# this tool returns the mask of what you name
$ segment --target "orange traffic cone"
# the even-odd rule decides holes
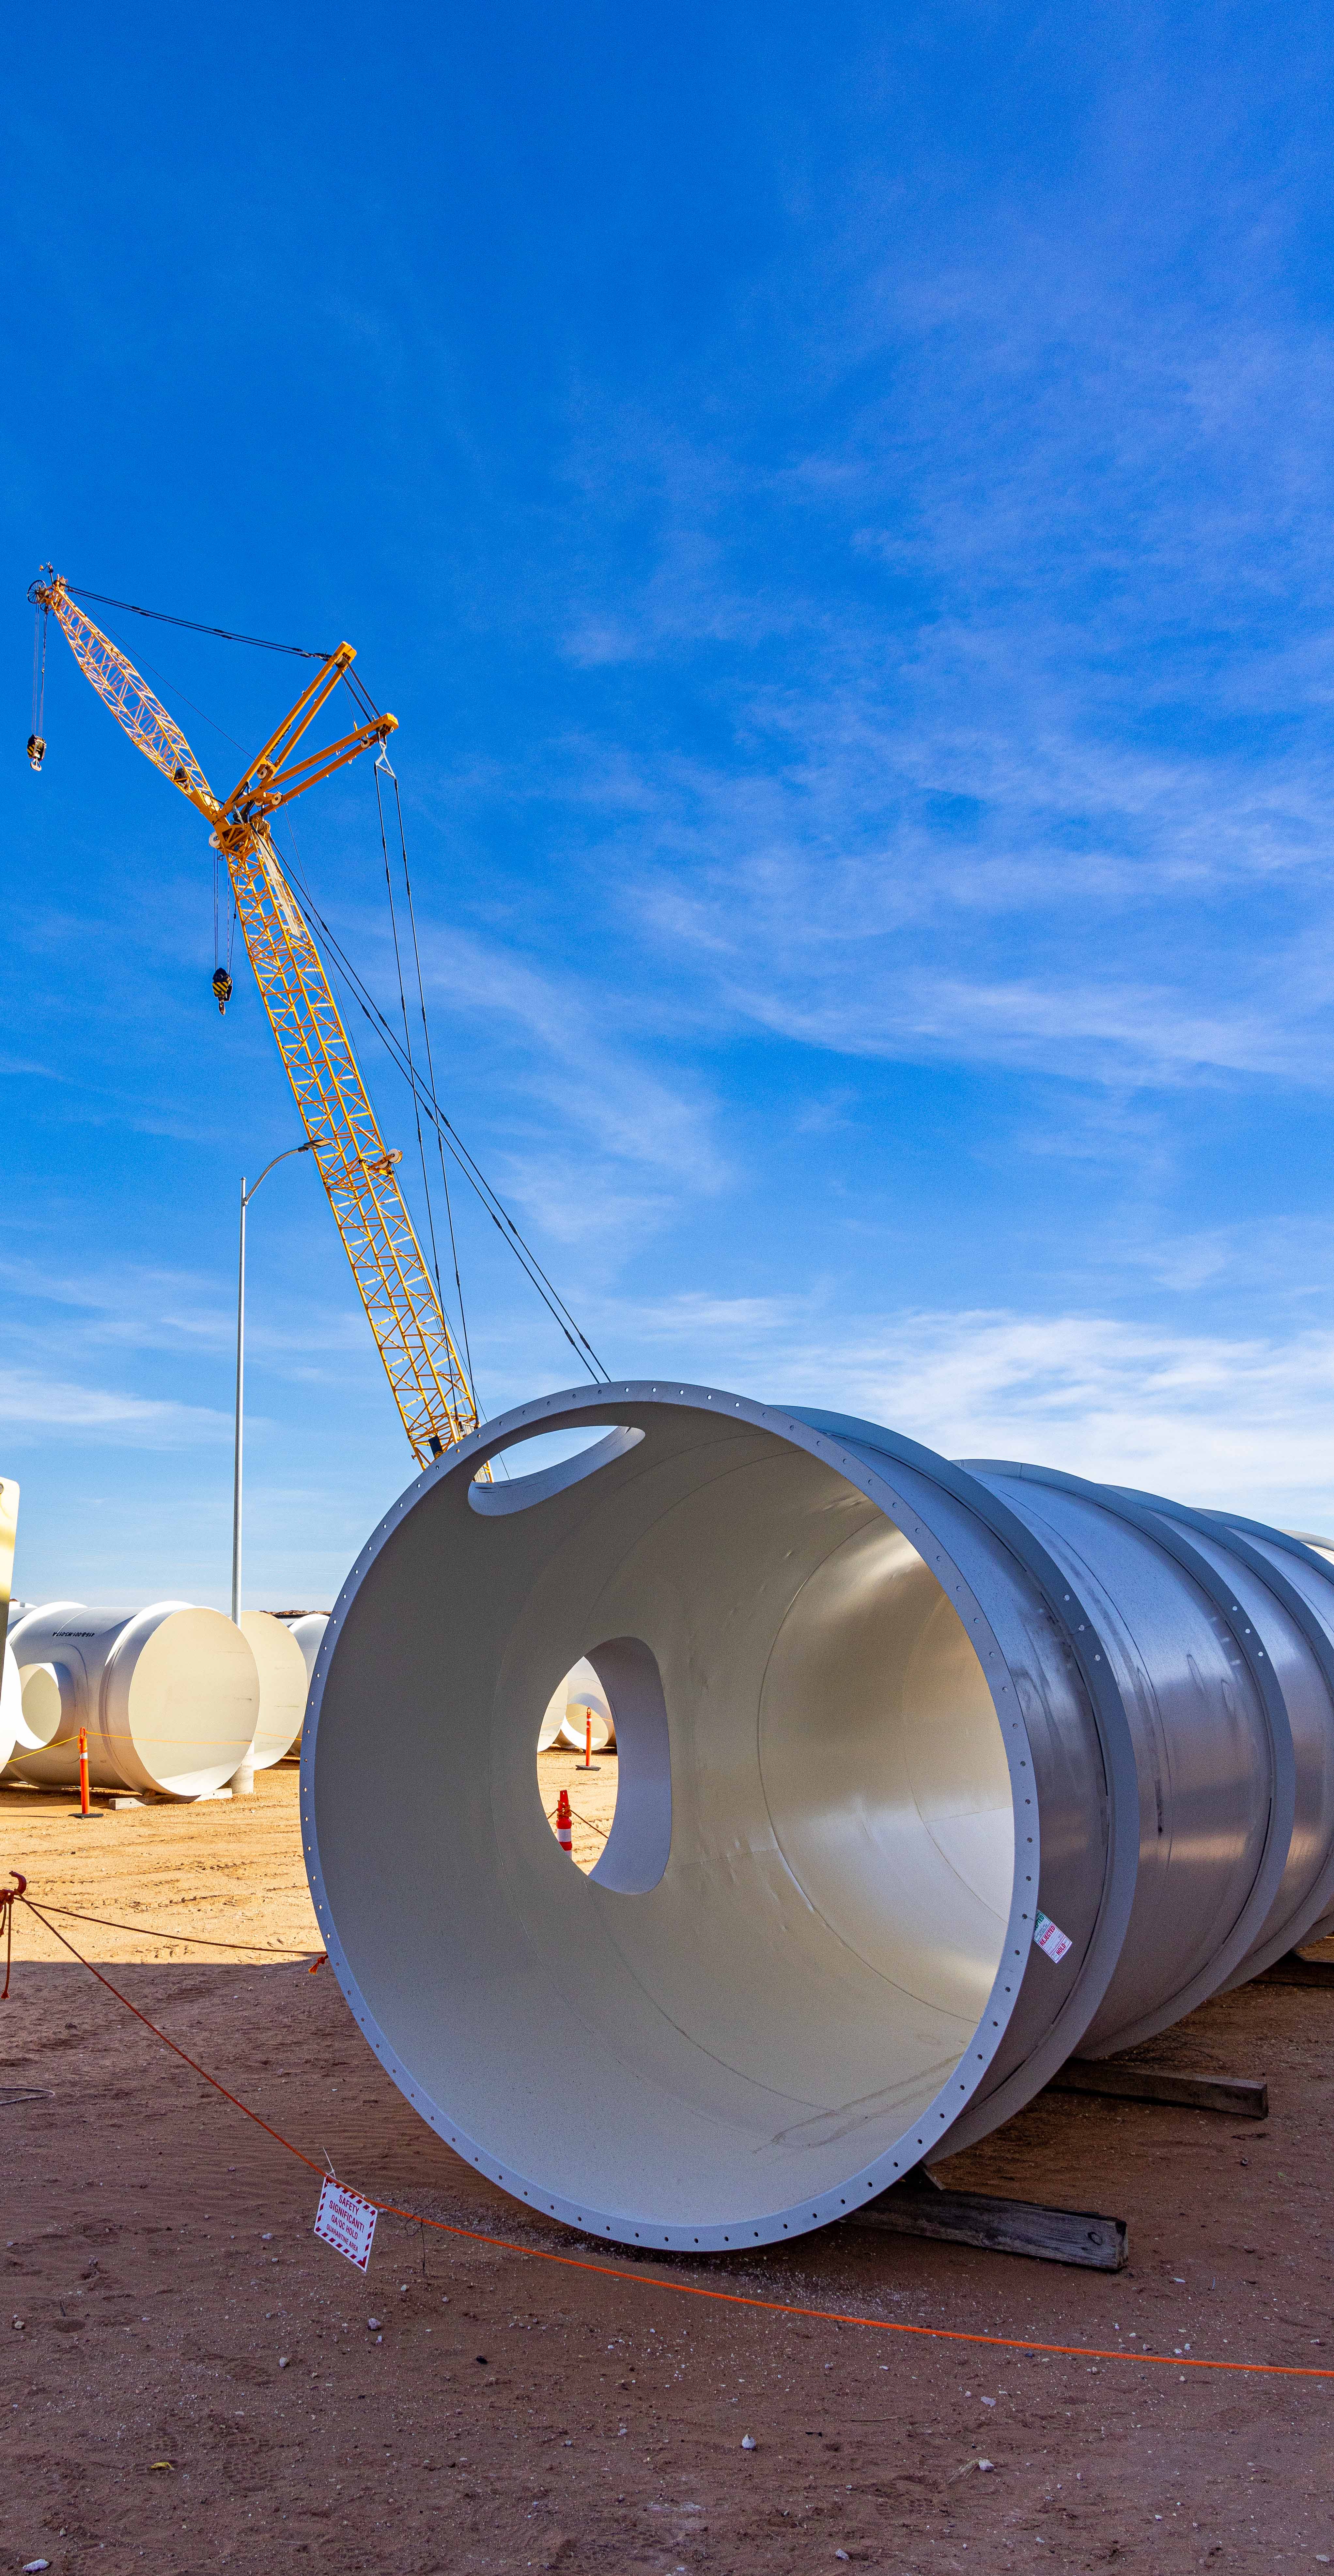
[[[568,1856],[572,1856],[572,1817],[568,1791],[563,1788],[559,1791],[556,1819],[557,1840],[563,1852]]]

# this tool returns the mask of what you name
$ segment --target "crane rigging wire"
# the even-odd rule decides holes
[[[445,1153],[446,1147],[580,1363],[592,1362],[592,1382],[611,1383],[605,1368],[489,1181],[440,1107],[435,1090],[433,1061],[398,779],[387,760],[383,763],[394,783],[401,854],[427,1064],[426,1077],[420,1075],[412,1052],[391,881],[390,906],[404,1026],[402,1045],[316,905],[301,868],[289,811],[287,819],[295,863],[293,872],[305,906],[367,1020],[413,1093],[438,1299],[443,1309],[433,1210],[419,1117],[422,1110],[435,1128],[446,1202],[461,1327],[470,1378],[472,1367]],[[332,656],[149,609],[64,583],[68,595],[210,637],[313,660],[328,661]],[[340,675],[360,713],[373,722],[380,714],[359,676],[346,667]],[[235,748],[243,748],[161,672],[153,675]],[[34,731],[28,754],[40,766],[38,652],[36,631],[34,637]],[[33,584],[28,594],[41,611],[40,674],[44,684],[46,612]],[[219,926],[215,888],[215,993]],[[388,853],[380,805],[381,834],[388,882]],[[228,969],[235,918],[235,904],[228,939]]]
[[[491,1185],[439,1105],[432,1086],[411,1068],[393,1029],[314,900],[297,859],[293,870],[302,904],[368,1024],[385,1047],[402,1076],[418,1090],[422,1107],[484,1208],[579,1359],[582,1369],[591,1358],[593,1382],[611,1383],[610,1376]]]
[[[412,1044],[403,974],[397,916],[379,778],[380,768],[389,766],[382,744],[373,772],[392,941],[397,979],[405,1049],[410,1068],[413,1064]],[[443,1308],[443,1299],[433,1205],[422,1125],[420,1101],[414,1084],[411,1095],[431,1247],[432,1265],[438,1298]],[[470,1384],[472,1380],[472,1365],[464,1326],[465,1354]],[[459,1302],[461,1319],[464,1312],[460,1286]],[[477,1389],[473,1383],[474,1403],[478,1402]]]
[[[189,620],[70,585],[65,582],[64,588],[70,597],[85,600],[217,639],[231,641],[297,658],[325,661],[331,657],[325,653]],[[33,599],[35,585],[31,585],[27,596]]]
[[[427,1066],[427,1076],[432,1095],[435,1089],[432,1048],[425,1000],[423,974],[408,859],[399,780],[382,747],[373,772],[380,815],[382,843],[384,838],[383,810],[380,801],[379,772],[382,766],[393,783],[401,862],[416,977],[420,1018]],[[447,1166],[445,1160],[443,1140],[437,1128],[436,1139],[466,1362],[471,1381],[473,1370]],[[430,1209],[430,1194],[423,1162],[423,1181]],[[405,1039],[407,1031],[406,1006],[404,1010]],[[395,946],[397,955],[397,931],[395,925]],[[391,919],[394,911],[391,891]],[[434,1230],[432,1217],[432,1237],[434,1249]]]

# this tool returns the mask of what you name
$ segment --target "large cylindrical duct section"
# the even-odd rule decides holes
[[[357,2019],[396,2083],[448,2143],[521,2200],[603,2238],[691,2250],[777,2241],[843,2215],[909,2172],[979,2138],[1022,2107],[1072,2054],[1110,2053],[1149,2037],[1319,1928],[1334,1907],[1334,1566],[1282,1532],[1025,1465],[953,1462],[864,1420],[764,1407],[715,1390],[641,1383],[554,1396],[482,1428],[409,1487],[353,1567],[316,1659],[303,1746],[301,1817],[312,1891],[331,1958]],[[544,1815],[534,1753],[552,1691],[583,1656],[609,1696],[619,1749],[615,1816],[602,1857],[587,1877],[559,1849]],[[561,1466],[525,1475],[521,1442],[556,1429],[586,1440]],[[510,1477],[478,1483],[481,1465],[504,1449]]]
[[[538,1752],[556,1748],[584,1752],[588,1743],[598,1752],[615,1743],[614,1720],[607,1692],[587,1658],[580,1658],[552,1693],[543,1716],[538,1737]]]
[[[286,1622],[267,1612],[244,1612],[239,1625],[255,1659],[259,1681],[259,1707],[254,1737],[247,1759],[254,1770],[271,1767],[290,1751],[301,1735],[308,1685],[307,1661],[300,1639]]]
[[[23,1728],[6,1776],[56,1787],[78,1782],[78,1736],[86,1728],[90,1783],[96,1789],[188,1799],[208,1794],[229,1780],[253,1740],[260,1709],[259,1680],[251,1645],[230,1621],[214,1610],[166,1601],[131,1614],[58,1603],[31,1610],[10,1629],[9,1640],[19,1667]]]
[[[6,1637],[3,1655],[3,1678],[0,1682],[0,1774],[8,1762],[16,1746],[22,1724],[22,1685],[17,1661]]]
[[[307,1688],[319,1648],[328,1625],[328,1614],[323,1612],[307,1612],[287,1617],[285,1621],[301,1650],[305,1667]]]

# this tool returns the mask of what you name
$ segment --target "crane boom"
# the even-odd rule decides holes
[[[62,579],[54,574],[32,587],[36,603],[56,616],[80,666],[131,740],[199,810],[227,864],[247,952],[410,1445],[422,1465],[477,1427],[477,1409],[395,1174],[399,1153],[386,1147],[313,937],[272,846],[272,812],[363,751],[383,744],[397,722],[383,715],[312,756],[294,761],[295,747],[354,657],[352,646],[341,644],[225,800],[217,798],[184,736],[132,664],[71,600]]]

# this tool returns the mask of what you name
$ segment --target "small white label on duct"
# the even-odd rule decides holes
[[[1034,1942],[1049,1958],[1058,1963],[1063,1959],[1072,1947],[1072,1941],[1040,1910],[1036,1917]]]
[[[324,2178],[313,2231],[365,2273],[368,2266],[377,2214],[375,2206],[330,2178]]]

